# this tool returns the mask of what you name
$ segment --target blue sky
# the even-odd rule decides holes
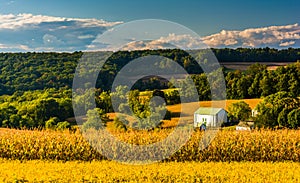
[[[109,21],[129,21],[148,18],[163,19],[176,22],[186,26],[203,36],[218,32],[223,29],[230,30],[239,30],[252,27],[260,27],[264,26],[292,24],[300,22],[300,16],[299,12],[300,4],[300,0],[249,0],[245,1],[235,0],[218,1],[214,0],[205,1],[195,0],[184,1],[180,0],[111,0],[74,0],[70,1],[58,0],[15,0],[11,1],[7,0],[1,0],[0,12],[3,14],[14,13],[26,13],[47,15],[64,17],[89,18],[97,18]]]
[[[300,0],[288,0],[284,1],[268,0],[259,0],[245,1],[231,0],[221,1],[212,0],[208,1],[192,0],[185,1],[173,0],[109,0],[74,0],[70,1],[56,0],[0,0],[0,15],[14,14],[12,15],[24,14],[41,15],[53,17],[58,17],[90,19],[91,18],[102,19],[108,22],[128,22],[134,20],[151,18],[169,20],[184,25],[197,33],[201,36],[208,36],[220,33],[223,29],[228,31],[235,30],[242,31],[251,28],[258,28],[276,26],[293,25],[300,22],[300,16],[299,12],[300,4]],[[278,44],[285,44],[285,41],[290,43],[295,42],[294,44],[286,44],[287,45],[297,46],[298,41],[293,39],[280,41]],[[47,38],[44,26],[41,34]],[[0,39],[0,46],[8,43]],[[28,31],[26,34],[22,32],[22,36],[29,35]],[[298,25],[292,31],[298,30]],[[0,31],[0,35],[6,33]],[[98,33],[104,32],[102,30]],[[260,46],[266,46],[263,44]]]

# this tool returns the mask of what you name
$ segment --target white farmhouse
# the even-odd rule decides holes
[[[222,108],[201,107],[200,107],[194,114],[194,127],[199,127],[203,124],[210,127],[220,127],[222,124],[227,122],[227,112]]]

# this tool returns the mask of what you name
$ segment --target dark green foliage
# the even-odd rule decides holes
[[[93,128],[97,130],[106,126],[106,122],[107,123],[109,119],[105,112],[102,109],[96,108],[87,111],[87,121],[83,123],[82,128],[83,130],[87,130],[91,128]]]
[[[200,102],[201,101],[210,100],[211,98],[211,93],[209,85],[207,78],[208,77],[204,74],[199,74],[201,75],[192,75],[192,78],[196,86],[198,93]]]
[[[141,91],[150,90],[163,89],[167,89],[168,87],[168,81],[165,79],[158,77],[154,76],[152,77],[148,77],[142,78],[135,83],[132,88],[133,89],[139,90]]]
[[[113,123],[114,127],[119,130],[126,131],[127,129],[128,124],[129,126],[129,122],[124,115],[119,115],[115,117]]]
[[[179,91],[177,90],[171,90],[173,91],[166,92],[164,96],[165,96],[167,105],[171,105],[178,104],[181,102],[180,97]]]
[[[228,107],[229,117],[232,120],[237,121],[241,120],[244,121],[248,119],[251,115],[251,109],[249,105],[246,102],[242,101],[240,102],[234,103],[232,104]]]
[[[227,48],[223,49],[212,49],[219,61],[220,62],[294,62],[298,60],[300,60],[299,49],[295,49],[291,48],[278,50],[273,48],[265,47],[267,48],[243,48],[231,49]]]
[[[152,93],[152,96],[156,96],[160,97],[165,100],[165,95],[163,91],[155,89]]]
[[[42,90],[48,88],[54,88],[58,89],[64,87],[71,88],[74,74],[78,62],[83,54],[82,52],[76,52],[72,53],[0,53],[0,95],[5,94],[12,94],[17,91]],[[175,61],[181,66],[190,74],[198,74],[202,73],[202,69],[191,56],[186,51],[177,49],[171,50],[160,50],[128,51],[121,51],[113,53],[106,62],[102,69],[93,67],[94,70],[84,70],[80,73],[84,76],[91,74],[97,74],[98,76],[96,87],[106,91],[110,90],[115,77],[122,68],[131,61],[140,57],[152,55],[157,55],[165,57]],[[287,49],[279,50],[267,48],[250,49],[244,48],[236,49],[213,49],[213,51],[220,62],[241,62],[245,61],[250,62],[259,62],[263,61],[276,62],[295,62],[300,59],[299,49]],[[146,83],[142,83],[135,85],[136,89],[142,90],[151,89],[159,89],[166,88],[165,82],[161,82],[158,78],[151,77]],[[256,75],[262,71],[261,68],[254,66],[249,71],[250,79],[255,79]],[[281,91],[286,91],[289,87],[284,87],[284,84],[291,79],[283,76],[278,81]],[[255,91],[260,82],[255,82],[252,88],[253,91],[249,92],[251,97],[256,97],[262,93]],[[290,89],[297,90],[298,85],[295,80],[297,80],[299,71],[296,75],[292,76],[293,80],[290,85]],[[204,51],[196,51],[195,55],[205,55]],[[92,83],[83,83],[83,87],[87,87]],[[159,66],[162,68],[168,68],[167,64]],[[201,60],[205,63],[205,56]],[[239,94],[240,98],[246,94]],[[284,74],[287,69],[283,69]],[[92,60],[90,64],[94,65]],[[102,54],[110,54],[108,53],[99,53]],[[205,97],[209,96],[206,93]]]
[[[40,90],[40,89],[51,88],[71,87],[73,78],[73,74],[75,70],[78,61],[82,54],[81,52],[76,52],[71,54],[67,53],[0,53],[0,68],[1,72],[0,77],[0,94],[11,94],[17,91]]]
[[[284,108],[278,115],[278,120],[277,118],[278,124],[280,127],[290,127],[288,120],[288,116],[292,109],[286,108]]]
[[[115,100],[120,102],[119,108],[118,106],[118,111],[123,114],[127,114],[131,116],[133,115],[137,120],[130,124],[132,128],[136,128],[142,130],[148,130],[156,128],[162,126],[162,119],[171,119],[171,114],[166,108],[164,103],[165,101],[164,97],[164,93],[160,91],[155,91],[149,96],[140,97],[140,91],[136,90],[127,91],[127,87],[123,86],[118,86],[116,91],[111,94]],[[119,123],[120,119],[114,119],[117,126],[122,127]]]
[[[38,101],[35,107],[36,107],[35,111],[34,112],[34,116],[35,116],[34,120],[37,121],[39,127],[40,126],[45,126],[45,121],[46,121],[52,117],[54,116],[57,117],[59,113],[59,106],[58,102],[55,99],[51,98],[47,98],[49,99],[44,99],[40,101]]]
[[[73,111],[71,99],[71,95],[70,91],[66,90],[59,90],[50,89],[42,91],[28,91],[23,93],[19,92],[14,93],[14,95],[10,96],[2,96],[1,98],[2,102],[0,104],[0,117],[1,127],[20,128],[26,127],[27,128],[37,128],[50,127],[54,125],[60,121],[64,121],[73,116]],[[45,124],[48,123],[48,125]]]
[[[292,127],[290,124],[288,115],[292,121],[296,118],[291,116],[290,116],[289,112],[298,109],[299,109],[300,105],[299,99],[297,98],[292,97],[292,94],[285,92],[278,92],[278,93],[270,95],[264,99],[261,103],[258,104],[257,109],[259,114],[256,119],[256,126],[261,127],[265,127],[269,128],[280,127],[294,128],[299,126],[297,126],[293,125]],[[295,124],[294,122],[291,123]]]
[[[19,126],[19,118],[21,117],[17,116],[17,110],[14,106],[7,104],[9,103],[4,103],[0,108],[0,118],[1,126],[3,127],[7,127],[14,128]],[[16,119],[17,117],[18,119]]]
[[[232,99],[255,98],[265,97],[272,94],[283,91],[291,93],[293,97],[300,96],[300,62],[293,63],[295,64],[290,64],[286,67],[279,67],[275,70],[267,70],[266,66],[258,64],[255,64],[249,67],[245,72],[237,71],[229,72],[225,74],[227,98]]]
[[[295,129],[300,127],[300,109],[299,108],[292,110],[288,115],[288,123],[290,128],[295,128]]]
[[[66,122],[58,122],[56,126],[57,131],[58,130],[62,130],[69,129],[71,128],[71,124],[69,122],[65,121]]]
[[[47,122],[46,120],[45,127],[48,129],[55,129],[57,124],[58,122],[59,124],[59,119],[56,117],[51,117]]]

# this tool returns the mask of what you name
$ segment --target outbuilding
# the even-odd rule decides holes
[[[194,127],[200,127],[203,123],[205,126],[212,127],[220,127],[222,124],[227,122],[227,112],[222,108],[201,107],[200,107],[199,109],[194,112]]]

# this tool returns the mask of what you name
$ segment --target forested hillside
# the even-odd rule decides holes
[[[63,87],[71,88],[74,73],[79,60],[83,54],[82,52],[76,52],[72,53],[0,53],[0,95],[7,94],[12,94],[17,91],[40,90],[48,88],[55,88],[57,89]],[[160,55],[173,60],[182,66],[189,74],[200,74],[202,71],[200,67],[196,64],[194,59],[185,51],[176,49],[174,50],[155,50],[137,51],[127,52],[129,51],[116,52],[108,59],[105,65],[99,74],[97,85],[97,87],[105,90],[109,90],[115,76],[121,68],[132,60],[141,56],[154,55]],[[265,61],[272,62],[276,61],[285,62],[295,62],[300,59],[300,49],[293,49],[279,50],[267,48],[261,49],[253,49],[240,48],[236,49],[213,49],[213,51],[220,62],[245,62],[256,62]],[[248,96],[239,95],[239,98]],[[153,86],[152,88],[157,88],[157,86]]]
[[[68,128],[71,124],[69,119],[74,116],[72,104],[72,85],[75,70],[80,59],[84,53],[80,52],[72,53],[0,53],[0,60],[0,127],[21,128],[36,128],[40,127],[53,128]],[[114,92],[110,91],[115,77],[122,68],[132,60],[143,56],[154,55],[159,55],[173,60],[183,67],[191,76],[198,92],[200,101],[212,100],[210,86],[218,86],[220,80],[214,80],[213,83],[209,83],[206,75],[192,57],[184,50],[163,50],[129,51],[115,52],[109,57],[99,73],[95,89],[84,90],[89,83],[83,83],[82,95],[73,95],[73,105],[83,107],[81,115],[100,113],[104,122],[107,118],[106,113],[114,112],[112,108],[111,98],[113,95],[124,96],[118,101],[125,100],[124,95],[132,96],[129,101],[130,106],[122,106],[123,110],[131,107],[141,119],[149,113],[149,108],[145,104],[150,102],[144,99],[151,98],[151,94],[143,98],[139,98],[141,90],[155,90],[154,95],[164,96],[167,105],[181,103],[181,97],[189,98],[191,89],[184,79],[176,81],[184,96],[179,96],[178,90],[161,90],[175,87],[172,83],[161,82],[161,78],[153,77],[146,80],[138,80],[130,94],[124,92],[121,87]],[[259,124],[271,127],[279,125],[294,128],[298,127],[298,124],[290,126],[287,121],[289,113],[294,114],[300,103],[297,98],[300,94],[300,61],[300,49],[277,50],[268,48],[260,49],[240,49],[235,50],[227,49],[213,50],[218,58],[223,61],[242,61],[271,61],[276,58],[283,62],[296,62],[285,67],[279,67],[275,70],[268,70],[266,66],[258,63],[253,64],[245,71],[223,69],[226,86],[226,98],[231,99],[260,98],[273,95],[277,103],[283,104],[292,103],[280,101],[294,101],[292,106],[282,112],[286,107],[281,105],[276,111],[268,111],[261,107],[264,112]],[[96,110],[90,110],[92,105],[86,102],[85,98],[95,98]],[[198,52],[204,56],[202,61],[205,62],[205,54],[207,50],[202,50]],[[81,70],[83,79],[90,70]],[[266,100],[265,103],[269,105],[270,101]],[[148,126],[143,124],[135,124],[142,126]],[[266,118],[271,115],[275,118]],[[290,122],[295,118],[290,117]],[[163,68],[167,65],[159,65]]]
[[[227,48],[223,49],[213,49],[213,51],[220,62],[295,62],[296,60],[300,60],[300,49],[291,48],[287,49],[278,50],[278,49],[271,48],[265,47],[267,48],[255,48],[251,49],[247,48],[243,48],[231,49]]]

